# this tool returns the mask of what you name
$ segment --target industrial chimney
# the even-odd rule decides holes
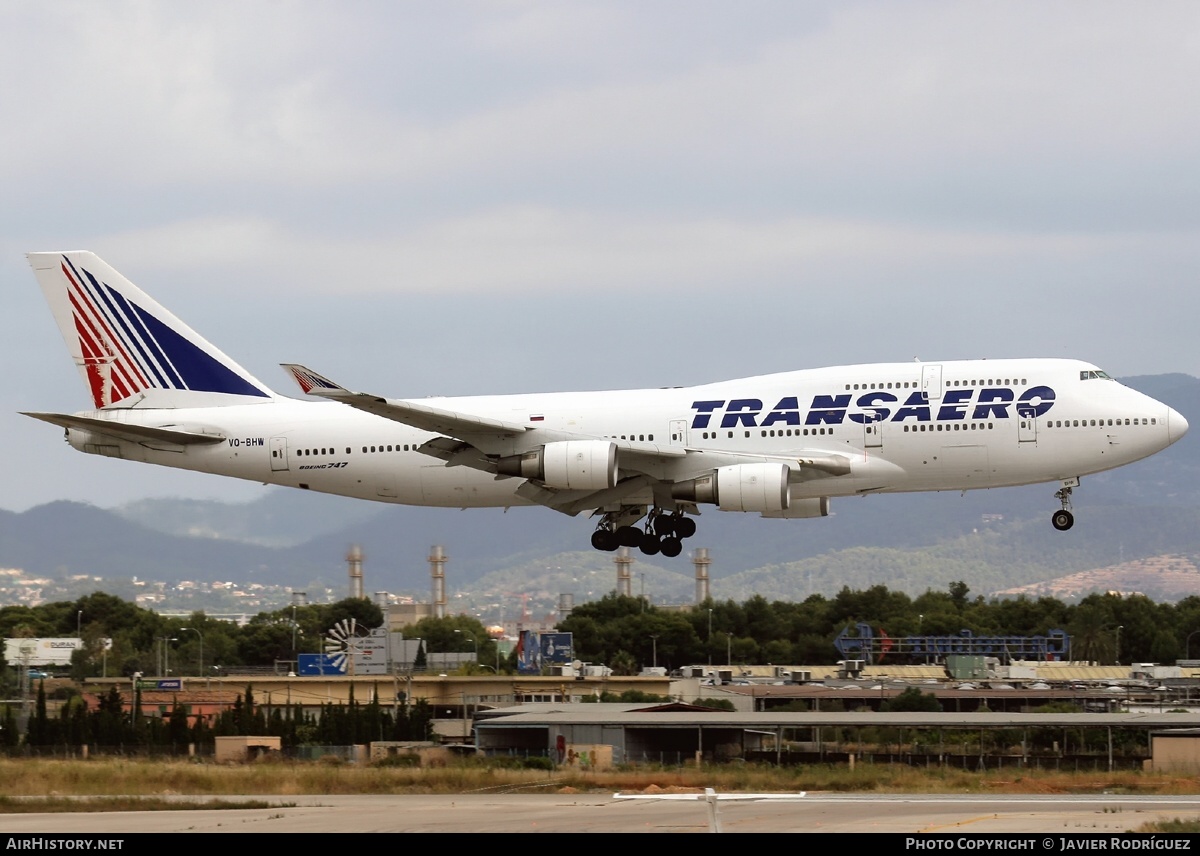
[[[708,548],[696,548],[693,554],[693,563],[695,570],[695,601],[697,605],[709,599],[710,595],[709,584],[709,572],[708,567],[711,563]]]
[[[363,557],[361,549],[358,545],[354,545],[350,549],[346,557],[349,575],[349,598],[364,599],[363,573],[362,569]]]
[[[446,615],[445,566],[447,558],[441,545],[433,545],[428,560],[430,564],[432,587],[432,600],[434,617],[443,619]]]
[[[617,569],[617,581],[616,592],[618,596],[631,597],[631,566],[634,560],[630,552],[630,548],[626,546],[621,546],[614,559]]]

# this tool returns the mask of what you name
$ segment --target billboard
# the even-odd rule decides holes
[[[518,673],[529,675],[540,674],[544,666],[569,664],[573,658],[573,641],[571,633],[554,632],[540,633],[530,630],[523,630],[520,635],[518,645]]]
[[[84,647],[80,638],[5,638],[4,658],[10,666],[69,666],[71,655],[75,650]]]
[[[540,634],[540,654],[543,665],[563,665],[571,663],[573,659],[573,643],[572,634],[568,632],[549,632]]]
[[[344,663],[340,668],[334,661],[334,657],[327,654],[298,653],[297,675],[302,676],[340,675],[346,674]]]
[[[404,658],[404,640],[397,634],[391,634],[384,628],[375,628],[364,636],[326,637],[325,654],[298,654],[297,674],[305,676],[324,675],[388,675],[393,663],[406,665]],[[389,658],[389,644],[393,647]]]

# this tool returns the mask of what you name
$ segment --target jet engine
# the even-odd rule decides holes
[[[496,471],[500,474],[538,480],[552,487],[580,490],[599,490],[613,487],[617,482],[617,447],[613,442],[598,440],[552,442],[530,452],[499,458]]]
[[[717,504],[722,511],[763,512],[783,512],[790,508],[789,467],[782,463],[756,463],[722,467],[705,476],[672,485],[672,497],[680,500]]]

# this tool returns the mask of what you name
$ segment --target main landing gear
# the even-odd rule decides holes
[[[656,508],[648,515],[644,530],[628,522],[629,515],[618,512],[605,513],[591,539],[592,546],[597,550],[612,552],[623,546],[640,549],[643,554],[652,556],[660,553],[669,559],[678,556],[682,551],[682,540],[694,535],[697,527],[694,520],[679,512],[668,514]]]
[[[1078,486],[1078,478],[1064,482],[1062,487],[1055,493],[1055,498],[1060,501],[1062,508],[1052,515],[1052,526],[1059,531],[1065,531],[1071,529],[1074,523],[1074,517],[1071,511],[1071,497],[1074,486]]]

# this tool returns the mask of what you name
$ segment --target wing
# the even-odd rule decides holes
[[[350,391],[318,373],[297,364],[283,364],[283,368],[291,374],[304,393],[340,402],[354,408],[432,433],[446,434],[453,437],[487,435],[515,436],[527,432],[532,427],[511,422],[436,408],[407,401],[390,399],[371,394]]]
[[[773,463],[787,466],[789,482],[846,475],[852,471],[849,457],[820,451],[789,456],[766,456],[594,436],[550,428],[537,423],[524,424],[350,390],[318,373],[299,364],[281,364],[306,394],[325,398],[438,436],[422,444],[418,451],[444,461],[446,466],[465,466],[493,474],[498,478],[518,477],[526,480],[515,492],[523,498],[570,515],[622,503],[653,502],[662,508],[695,510],[694,502],[679,499],[672,494],[671,484],[705,476],[718,468],[751,463]],[[542,456],[550,446],[569,445],[571,454],[615,457],[610,476],[599,480],[592,474],[578,485],[546,477]]]

